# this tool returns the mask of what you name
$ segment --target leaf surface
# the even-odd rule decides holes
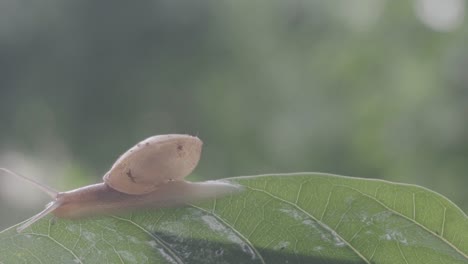
[[[301,173],[229,178],[228,181],[244,186],[244,190],[238,194],[211,201],[179,208],[152,210],[121,216],[108,216],[76,221],[58,219],[54,224],[51,217],[42,220],[18,234],[14,227],[0,232],[0,263],[214,263],[429,263],[468,263],[468,218],[457,206],[439,194],[418,186],[393,183],[387,181],[355,178],[313,173]]]

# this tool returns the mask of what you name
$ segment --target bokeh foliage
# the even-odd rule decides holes
[[[424,25],[415,15],[413,2],[403,1],[196,1],[114,1],[110,2],[49,0],[36,3],[9,0],[0,2],[0,122],[0,149],[13,149],[41,157],[43,149],[65,148],[75,167],[94,177],[89,181],[97,181],[119,155],[137,141],[154,134],[175,133],[197,134],[205,142],[203,158],[196,173],[202,179],[275,172],[318,171],[365,177],[380,178],[422,185],[446,195],[466,211],[468,200],[465,194],[468,150],[468,93],[466,71],[468,62],[467,23],[450,32],[437,32]],[[75,177],[72,172],[68,175],[53,175],[57,178]]]

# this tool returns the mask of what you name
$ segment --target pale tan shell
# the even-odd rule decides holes
[[[142,141],[123,154],[103,177],[104,182],[112,188],[116,190],[124,193],[137,195],[151,192],[158,188],[159,185],[172,181],[181,180],[192,172],[198,163],[201,154],[202,142],[199,138],[188,135],[169,134],[171,135],[165,135],[153,136]]]

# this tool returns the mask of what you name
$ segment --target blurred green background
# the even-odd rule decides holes
[[[37,179],[62,191],[99,181],[119,155],[142,139],[155,134],[186,133],[198,135],[205,143],[202,159],[192,179],[207,179],[281,172],[317,171],[360,177],[379,178],[425,186],[450,198],[466,212],[468,207],[466,191],[468,167],[468,26],[465,18],[466,4],[464,0],[424,0],[402,1],[375,0],[331,1],[173,1],[35,1],[1,0],[0,8],[0,165]],[[49,198],[17,179],[4,176],[0,178],[0,230],[25,219],[43,208]]]

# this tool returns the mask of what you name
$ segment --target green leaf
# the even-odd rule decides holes
[[[44,219],[18,235],[14,227],[0,232],[0,263],[210,263],[438,263],[468,263],[468,218],[460,209],[443,196],[421,187],[378,180],[353,178],[313,173],[304,173],[231,178],[227,180],[245,186],[245,190],[239,194],[212,201],[180,208],[147,211],[125,216],[111,216],[77,221]]]

